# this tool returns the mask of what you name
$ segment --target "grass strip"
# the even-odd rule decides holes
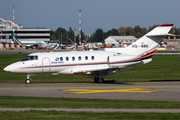
[[[3,108],[7,108],[5,107],[12,108],[10,107],[15,108],[148,108],[171,109],[179,109],[180,107],[180,102],[161,101],[144,101],[126,100],[116,100],[98,99],[90,99],[72,98],[50,98],[32,97],[23,97],[5,96],[0,96],[0,107]]]
[[[133,113],[117,112],[109,113],[107,112],[103,113],[85,112],[69,112],[45,111],[37,111],[31,110],[33,111],[29,111],[21,112],[23,111],[17,112],[8,111],[4,112],[0,112],[0,120],[20,120],[18,119],[25,120],[34,119],[38,120],[40,119],[47,120],[51,119],[56,120],[67,120],[71,119],[76,120],[97,120],[102,119],[100,120],[108,119],[115,120],[119,119],[124,120],[122,119],[140,120],[145,120],[143,119],[150,120],[174,120],[178,120],[180,115],[177,113]]]

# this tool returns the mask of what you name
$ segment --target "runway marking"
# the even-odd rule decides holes
[[[96,90],[82,89],[65,89],[61,91],[74,91],[69,93],[72,93],[78,94],[89,93],[96,93],[111,92],[137,92],[146,93],[157,92],[159,91],[146,91],[151,89],[148,88],[135,88],[131,89],[124,89],[110,90]]]

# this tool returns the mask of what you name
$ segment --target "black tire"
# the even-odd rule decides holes
[[[103,83],[104,81],[104,79],[102,78],[100,78],[96,81],[99,83]]]
[[[95,77],[94,80],[95,83],[97,83],[99,78],[97,77]]]
[[[95,83],[103,83],[104,81],[104,79],[103,78],[95,77],[94,80]]]

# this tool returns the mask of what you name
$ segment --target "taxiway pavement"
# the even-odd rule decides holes
[[[114,82],[98,84],[100,83],[33,83],[29,84],[21,83],[1,83],[0,86],[0,96],[22,96],[41,97],[49,97],[70,98],[87,98],[94,99],[92,98],[101,99],[107,99],[128,100],[139,100],[160,101],[180,101],[180,81],[175,81],[171,82],[142,82],[120,83]]]

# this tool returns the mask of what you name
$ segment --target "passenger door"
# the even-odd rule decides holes
[[[50,59],[48,57],[44,57],[46,58],[43,58],[42,63],[42,72],[46,73],[49,72],[50,72]]]

